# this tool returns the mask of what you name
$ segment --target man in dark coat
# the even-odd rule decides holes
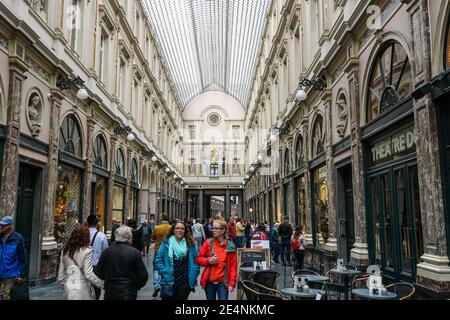
[[[136,220],[132,219],[129,219],[128,222],[128,226],[132,229],[132,233],[133,239],[132,246],[141,252],[142,251],[144,246],[143,243],[143,232],[141,229],[137,229],[137,225]]]
[[[279,226],[278,231],[278,233],[281,238],[281,245],[280,243],[281,255],[282,265],[292,266],[291,259],[290,261],[291,245],[291,238],[293,230],[292,229],[291,225],[289,223],[289,217],[285,215],[284,222]],[[286,255],[286,260],[285,258]]]
[[[115,243],[111,246],[104,250],[94,272],[100,279],[104,280],[105,300],[136,300],[137,296],[137,291],[144,287],[148,279],[148,273],[141,256],[141,252],[131,246],[133,239],[132,233],[130,227],[122,226],[116,230],[115,239]]]

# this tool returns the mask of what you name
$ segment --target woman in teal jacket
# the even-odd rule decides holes
[[[155,267],[161,276],[161,298],[164,300],[187,300],[191,291],[195,291],[200,268],[195,262],[198,252],[191,234],[185,223],[179,221],[172,225],[167,237],[162,243],[155,258]]]

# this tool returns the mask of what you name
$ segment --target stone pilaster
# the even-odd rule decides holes
[[[57,277],[59,252],[57,248],[57,243],[54,237],[54,210],[57,184],[58,180],[58,167],[59,145],[59,130],[61,103],[63,97],[59,90],[52,89],[50,121],[49,146],[48,162],[45,169],[44,194],[46,195],[43,199],[43,210],[42,214],[43,218],[42,231],[42,245],[40,271],[40,279],[49,279]]]
[[[131,147],[127,147],[126,162],[126,175],[125,196],[124,201],[125,215],[125,219],[132,218],[134,217],[130,216],[129,217],[128,210],[130,209],[128,209],[131,204],[129,202],[130,186],[130,182],[132,161],[131,159],[132,151]],[[124,222],[126,225],[126,220]]]
[[[223,216],[228,217],[230,216],[230,191],[227,189],[225,192],[225,203],[224,201],[225,209],[225,215]]]
[[[204,204],[203,206],[204,200],[204,191],[202,190],[200,190],[199,195],[198,202],[199,200],[199,219],[203,219],[205,218],[204,213]]]
[[[84,185],[83,196],[84,200],[83,211],[83,221],[85,221],[90,214],[91,206],[92,179],[93,173],[93,162],[92,158],[93,134],[94,129],[95,121],[93,116],[89,116],[87,119],[87,123],[86,146],[86,166],[84,174]]]
[[[420,193],[420,201],[424,247],[424,254],[420,257],[421,261],[417,266],[417,284],[438,293],[445,292],[450,292],[450,271],[445,228],[445,213],[443,203],[442,176],[440,171],[446,168],[441,168],[438,135],[438,130],[435,106],[430,94],[414,102],[414,114],[416,134],[416,143],[418,166],[418,174]],[[430,4],[428,0],[410,1],[408,10],[410,17],[410,28],[412,43],[412,56],[410,57],[413,73],[414,89],[431,80],[431,54],[430,25],[428,9]]]
[[[113,199],[114,181],[115,177],[116,167],[116,155],[117,149],[116,151],[117,140],[116,136],[112,135],[110,137],[110,152],[109,156],[110,162],[110,169],[108,183],[108,193],[107,198],[108,200],[106,204],[106,218],[107,224],[105,227],[105,231],[110,237],[112,226],[112,219],[113,205],[112,207]]]
[[[327,210],[328,216],[328,226],[329,234],[325,246],[329,251],[336,252],[337,250],[336,226],[337,216],[337,187],[336,172],[334,162],[333,153],[332,132],[333,128],[332,111],[331,92],[325,92],[323,96],[325,100],[326,134],[327,135],[326,142],[326,159],[328,182],[328,206]]]
[[[360,116],[360,107],[359,68],[359,61],[350,61],[345,68],[348,74],[349,88],[349,102],[351,129],[352,172],[353,196],[355,237],[355,242],[354,247],[351,251],[351,255],[350,262],[356,265],[369,265],[369,256],[367,243],[366,219],[365,214],[366,210],[365,205],[365,190],[363,154],[363,147],[361,141]]]
[[[2,166],[2,173],[0,195],[0,216],[8,215],[15,216],[16,204],[17,187],[19,171],[19,156],[20,134],[20,124],[21,104],[23,92],[23,83],[25,79],[24,73],[28,70],[28,66],[18,57],[10,57],[9,62],[9,70],[10,68],[7,110],[7,116],[6,135],[4,143],[4,149]]]
[[[296,195],[295,191],[296,191],[294,178],[290,178],[289,181],[289,200],[288,198],[289,208],[288,210],[290,222],[294,230],[297,226],[295,222],[295,217],[296,213],[295,208]],[[291,167],[293,164],[293,162],[291,162]]]

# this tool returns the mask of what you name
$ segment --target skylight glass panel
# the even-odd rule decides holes
[[[189,101],[214,83],[223,88],[225,92],[235,97],[243,106],[247,107],[254,72],[261,42],[261,34],[264,29],[266,16],[271,0],[142,0],[167,67],[172,82],[184,108]]]

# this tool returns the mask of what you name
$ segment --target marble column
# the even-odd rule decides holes
[[[129,214],[128,208],[131,206],[129,199],[130,189],[131,191],[130,181],[132,165],[132,149],[131,147],[127,147],[126,162],[126,167],[125,165],[126,171],[126,175],[125,196],[124,201],[125,215],[125,219],[132,218],[133,218],[133,216]],[[123,222],[126,223],[126,220]]]
[[[230,198],[230,191],[227,189],[225,192],[225,215],[223,216],[227,217],[230,217],[231,215]]]
[[[305,163],[305,169],[304,173],[305,181],[305,212],[304,212],[306,224],[305,227],[305,239],[308,245],[312,245],[313,243],[312,213],[312,205],[314,205],[314,202],[311,198],[312,194],[311,177],[311,173],[309,163],[309,147],[307,143],[304,143],[303,149],[304,147]],[[309,132],[309,119],[305,116],[302,120],[303,136],[304,141],[310,141]]]
[[[330,251],[337,252],[337,239],[336,235],[337,211],[337,185],[336,172],[333,155],[333,148],[332,131],[333,129],[331,92],[325,92],[322,98],[325,104],[325,117],[327,141],[326,142],[326,159],[328,182],[328,209],[327,207],[328,215],[328,226],[329,234],[325,246]]]
[[[115,135],[110,135],[110,152],[109,156],[110,162],[110,169],[108,183],[108,194],[107,198],[108,200],[106,204],[106,220],[107,224],[105,227],[105,232],[109,240],[111,234],[112,225],[113,199],[113,195],[115,174],[116,170],[115,171],[116,163],[115,165],[116,157],[116,151],[117,139]]]
[[[84,174],[84,182],[83,197],[84,201],[83,210],[83,221],[85,221],[90,213],[91,209],[91,200],[93,169],[92,150],[93,140],[92,142],[93,137],[93,133],[95,122],[93,115],[87,117],[87,123],[86,146],[86,166]],[[91,105],[87,108],[91,111]]]
[[[420,204],[424,245],[424,251],[417,266],[417,284],[431,290],[436,294],[450,291],[450,272],[446,232],[450,232],[445,230],[445,212],[443,204],[442,176],[441,171],[448,168],[441,168],[436,110],[430,94],[414,102],[414,112],[416,135],[416,145],[418,165],[418,174],[420,194]],[[429,0],[408,1],[409,24],[412,44],[412,48],[410,60],[412,65],[414,88],[413,90],[430,81],[432,76],[431,71],[431,49],[429,11]]]
[[[15,216],[16,205],[17,187],[19,172],[19,157],[21,108],[23,92],[23,83],[25,79],[25,73],[29,67],[18,57],[9,57],[9,84],[8,93],[7,114],[6,135],[4,143],[4,149],[2,166],[2,174],[0,190],[0,215],[8,215]]]
[[[51,90],[52,95],[51,102],[49,141],[49,149],[47,165],[45,169],[44,186],[44,196],[42,227],[42,241],[39,276],[40,279],[50,279],[56,277],[57,273],[59,254],[57,247],[57,243],[53,235],[55,214],[54,210],[57,184],[58,182],[58,164],[59,142],[59,130],[61,103],[63,97],[59,90]]]
[[[199,213],[199,219],[203,219],[205,218],[204,213],[204,190],[200,190],[198,199]]]
[[[367,243],[366,216],[365,215],[366,211],[365,204],[365,181],[364,177],[363,148],[361,141],[360,114],[360,105],[359,62],[355,59],[351,59],[345,67],[345,71],[348,75],[349,89],[349,101],[351,132],[351,145],[352,167],[353,199],[354,213],[355,242],[354,247],[351,251],[351,255],[350,262],[355,265],[369,265],[369,255]]]

